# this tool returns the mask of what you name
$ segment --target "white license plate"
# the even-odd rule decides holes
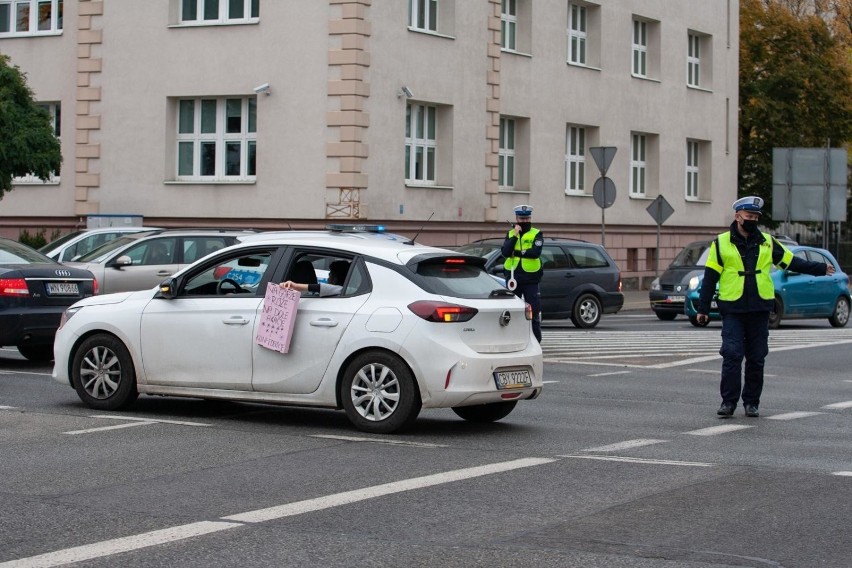
[[[499,371],[494,373],[494,377],[497,388],[501,390],[508,389],[515,389],[529,387],[532,385],[530,374],[528,370],[516,370],[512,371]]]
[[[670,296],[667,298],[667,302],[676,303],[683,303],[685,300],[685,296],[679,295],[675,296]]]
[[[68,283],[48,282],[46,285],[47,294],[52,295],[79,295],[78,283]]]

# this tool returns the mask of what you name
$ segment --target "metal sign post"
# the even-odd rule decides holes
[[[646,209],[655,221],[657,225],[657,237],[655,253],[655,275],[659,277],[659,254],[660,246],[661,224],[673,214],[674,210],[663,196],[659,195]]]
[[[617,151],[617,147],[590,147],[589,151],[593,158],[600,172],[601,177],[595,181],[593,188],[593,195],[595,202],[601,209],[602,218],[601,223],[601,245],[605,247],[605,209],[609,207],[614,203],[616,196],[616,187],[612,179],[606,177],[606,173]]]

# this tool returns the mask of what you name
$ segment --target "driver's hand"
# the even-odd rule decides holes
[[[826,275],[831,275],[835,273],[835,269],[833,265],[829,263],[826,263]]]
[[[709,317],[707,314],[703,314],[699,313],[698,315],[697,313],[697,321],[702,324],[703,324],[709,321]]]
[[[518,237],[520,234],[521,228],[519,224],[516,224],[514,227],[514,233],[515,237]]]

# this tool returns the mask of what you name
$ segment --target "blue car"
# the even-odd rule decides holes
[[[775,309],[770,315],[769,327],[775,329],[779,327],[782,319],[807,318],[827,318],[833,327],[844,327],[848,323],[852,300],[849,289],[849,279],[831,253],[823,249],[807,246],[798,245],[787,247],[796,256],[806,260],[832,264],[836,272],[830,276],[811,276],[773,267],[771,275],[775,289]],[[701,327],[707,325],[698,323],[696,307],[703,278],[703,273],[690,278],[684,306],[684,312],[694,326]],[[721,316],[714,296],[709,316],[711,320],[720,320]]]

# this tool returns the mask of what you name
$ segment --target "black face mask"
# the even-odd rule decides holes
[[[526,232],[530,230],[531,228],[531,222],[521,222],[517,224],[521,227],[521,232]]]
[[[757,230],[758,224],[758,220],[747,219],[743,219],[741,226],[744,231],[749,234],[753,233]]]

